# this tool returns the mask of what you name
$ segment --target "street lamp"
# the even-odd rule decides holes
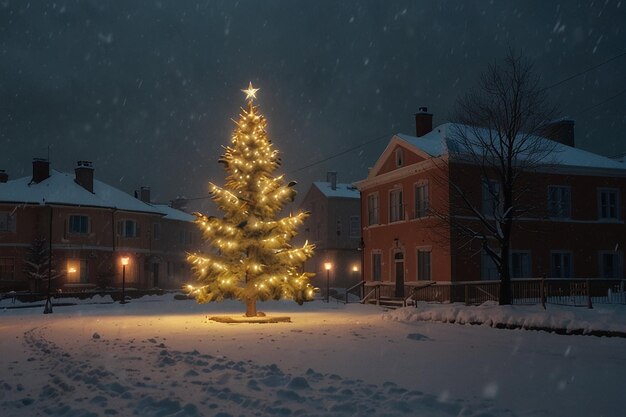
[[[332,268],[332,263],[330,262],[325,262],[324,265],[325,269],[327,273],[327,285],[326,298],[327,303],[329,303],[329,278],[330,272]]]
[[[126,265],[128,265],[129,261],[129,257],[125,256],[121,258],[122,268],[122,298],[120,302],[120,304],[124,304],[126,303],[125,298],[125,273]]]

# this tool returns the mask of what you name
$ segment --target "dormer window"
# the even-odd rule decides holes
[[[395,155],[396,167],[402,167],[403,165],[404,160],[403,159],[403,149],[401,148],[397,148],[395,152]]]

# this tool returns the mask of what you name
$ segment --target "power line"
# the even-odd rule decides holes
[[[562,84],[573,79],[585,74],[591,71],[609,63],[621,57],[626,56],[626,51],[624,51],[600,63],[586,69],[580,72],[574,74],[568,77],[548,86],[541,91],[545,91]]]
[[[582,110],[574,115],[574,117],[581,115],[586,112],[592,109],[600,106],[626,93],[626,89],[624,89],[619,92],[605,99],[600,102],[590,106]]]

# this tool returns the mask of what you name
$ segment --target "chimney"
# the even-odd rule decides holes
[[[0,169],[0,183],[7,183],[8,179],[8,175],[4,169]]]
[[[32,162],[33,172],[32,176],[31,183],[38,183],[50,177],[49,170],[49,162],[47,159],[39,158],[34,158]]]
[[[94,171],[93,166],[91,161],[78,161],[75,170],[75,182],[93,194],[93,177]]]
[[[540,132],[542,136],[554,141],[571,147],[575,147],[574,127],[575,123],[574,119],[562,118],[548,123]]]
[[[170,207],[180,210],[185,211],[187,207],[188,200],[186,198],[182,197],[178,197],[175,199],[170,201]]]
[[[416,132],[416,136],[419,137],[423,136],[428,133],[432,131],[432,122],[433,114],[428,112],[428,107],[419,107],[419,111],[415,114]]]
[[[327,182],[330,183],[331,188],[332,190],[336,190],[337,186],[337,172],[335,171],[331,171],[327,172]]]
[[[139,198],[142,202],[149,203],[150,203],[150,187],[145,186],[141,186],[139,192]]]

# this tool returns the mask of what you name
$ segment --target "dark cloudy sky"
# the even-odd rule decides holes
[[[142,185],[152,186],[153,197],[163,202],[180,195],[191,197],[206,195],[208,180],[223,183],[224,173],[217,161],[223,145],[227,144],[240,106],[245,104],[240,90],[251,81],[260,89],[258,102],[269,121],[269,131],[275,145],[281,150],[287,178],[299,180],[301,196],[312,180],[323,179],[327,170],[337,170],[342,183],[364,178],[393,132],[413,133],[413,115],[420,106],[428,106],[437,124],[445,122],[458,95],[473,85],[489,61],[502,58],[508,46],[521,49],[536,62],[536,68],[547,86],[626,51],[626,1],[357,1],[231,1],[44,1],[0,0],[0,166],[13,178],[29,175],[31,158],[46,156],[48,144],[53,168],[71,172],[76,160],[93,160],[98,179],[129,192]],[[576,146],[606,155],[626,152],[626,94],[607,100],[626,89],[626,55],[550,90],[551,99],[560,104],[563,114],[576,118]],[[308,168],[303,167],[379,137],[385,138],[365,147]]]

